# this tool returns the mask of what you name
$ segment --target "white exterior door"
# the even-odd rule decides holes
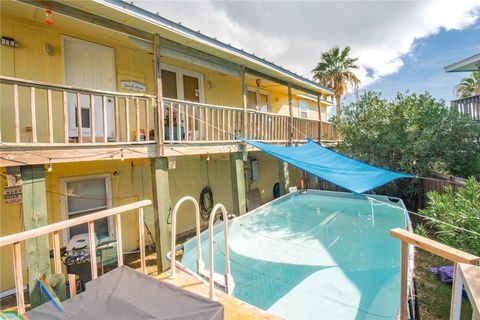
[[[85,88],[111,91],[115,91],[115,73],[114,52],[113,48],[70,37],[63,36],[64,81],[66,85]],[[82,117],[82,135],[85,137],[90,137],[90,96],[82,94],[80,97],[80,101]],[[75,93],[68,93],[68,100],[69,124],[69,133],[70,137],[78,137],[76,113],[77,99]],[[95,123],[95,135],[99,142],[103,136],[103,122],[102,97],[96,95],[94,99]],[[114,137],[113,102],[113,98],[107,98],[107,133],[108,137]]]

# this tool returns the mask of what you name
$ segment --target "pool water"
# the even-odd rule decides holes
[[[230,222],[230,249],[231,271],[235,284],[234,296],[248,303],[286,319],[395,319],[398,313],[400,294],[400,242],[389,235],[390,228],[405,227],[404,207],[401,201],[391,201],[388,197],[371,196],[390,205],[373,205],[366,197],[344,193],[309,190],[306,194],[295,193],[287,195]],[[223,274],[224,264],[223,226],[218,224],[215,228],[214,244],[215,272]],[[186,242],[182,263],[191,270],[195,270],[195,239]],[[202,235],[203,259],[208,266],[208,235],[205,231]]]

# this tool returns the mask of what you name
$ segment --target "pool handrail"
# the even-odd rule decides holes
[[[224,227],[225,264],[224,281],[225,292],[230,295],[233,292],[234,286],[233,278],[230,273],[229,247],[228,242],[228,216],[227,211],[223,205],[219,203],[215,205],[210,214],[209,221],[209,227],[208,231],[209,235],[209,249],[210,253],[209,260],[209,295],[210,299],[214,300],[214,284],[215,280],[214,263],[214,257],[213,234],[213,225],[215,218],[216,213],[219,209],[222,211]]]
[[[195,198],[189,196],[185,196],[178,201],[175,206],[172,213],[172,225],[171,248],[170,254],[171,256],[171,273],[170,278],[175,278],[176,274],[176,225],[177,215],[179,208],[183,203],[187,201],[191,201],[194,205],[195,209],[196,229],[197,247],[197,255],[196,260],[197,274],[203,269],[205,265],[202,259],[201,244],[201,239],[200,216],[200,212],[198,203]]]

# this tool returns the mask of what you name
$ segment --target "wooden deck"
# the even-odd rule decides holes
[[[224,305],[224,311],[225,319],[233,320],[242,319],[282,319],[266,312],[217,290],[216,292],[216,296],[219,302]],[[209,294],[209,290],[208,283],[202,281],[177,268],[176,279],[169,279],[170,274],[169,270],[162,274],[156,277],[157,278],[180,287],[184,289],[208,298]]]

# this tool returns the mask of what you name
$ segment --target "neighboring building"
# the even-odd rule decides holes
[[[246,194],[257,193],[261,204],[273,199],[272,188],[279,181],[284,193],[289,180],[294,185],[300,185],[301,172],[291,168],[290,175],[282,163],[247,146],[245,152],[233,135],[280,144],[302,142],[308,137],[330,143],[336,139],[326,117],[326,107],[332,105],[331,90],[275,64],[127,3],[115,0],[85,1],[21,1],[1,1],[1,91],[0,148],[1,191],[0,236],[14,233],[143,199],[153,199],[154,206],[145,212],[145,223],[161,243],[168,243],[171,207],[184,195],[197,197],[206,185],[212,186],[214,201],[223,203],[230,212],[240,215],[246,211]],[[1,247],[0,292],[7,292],[14,287],[12,259],[11,247]],[[138,220],[132,215],[123,221],[124,246],[126,251],[138,248]],[[191,230],[194,225],[193,215],[180,213],[178,233]],[[112,220],[106,219],[95,227],[98,235],[111,236],[114,231]],[[27,248],[24,266],[50,248],[39,246]],[[63,245],[74,235],[86,230],[73,228],[62,234]],[[162,247],[163,270],[169,265],[163,257],[167,249]],[[14,184],[21,184],[23,189],[15,190]],[[182,211],[189,212],[193,208],[186,206]],[[147,232],[146,243],[152,242]]]
[[[478,91],[476,94],[470,97],[462,98],[451,101],[451,107],[457,109],[462,113],[470,115],[476,120],[480,120],[480,95]],[[480,53],[450,65],[444,68],[446,72],[474,72],[476,71],[480,73]]]

